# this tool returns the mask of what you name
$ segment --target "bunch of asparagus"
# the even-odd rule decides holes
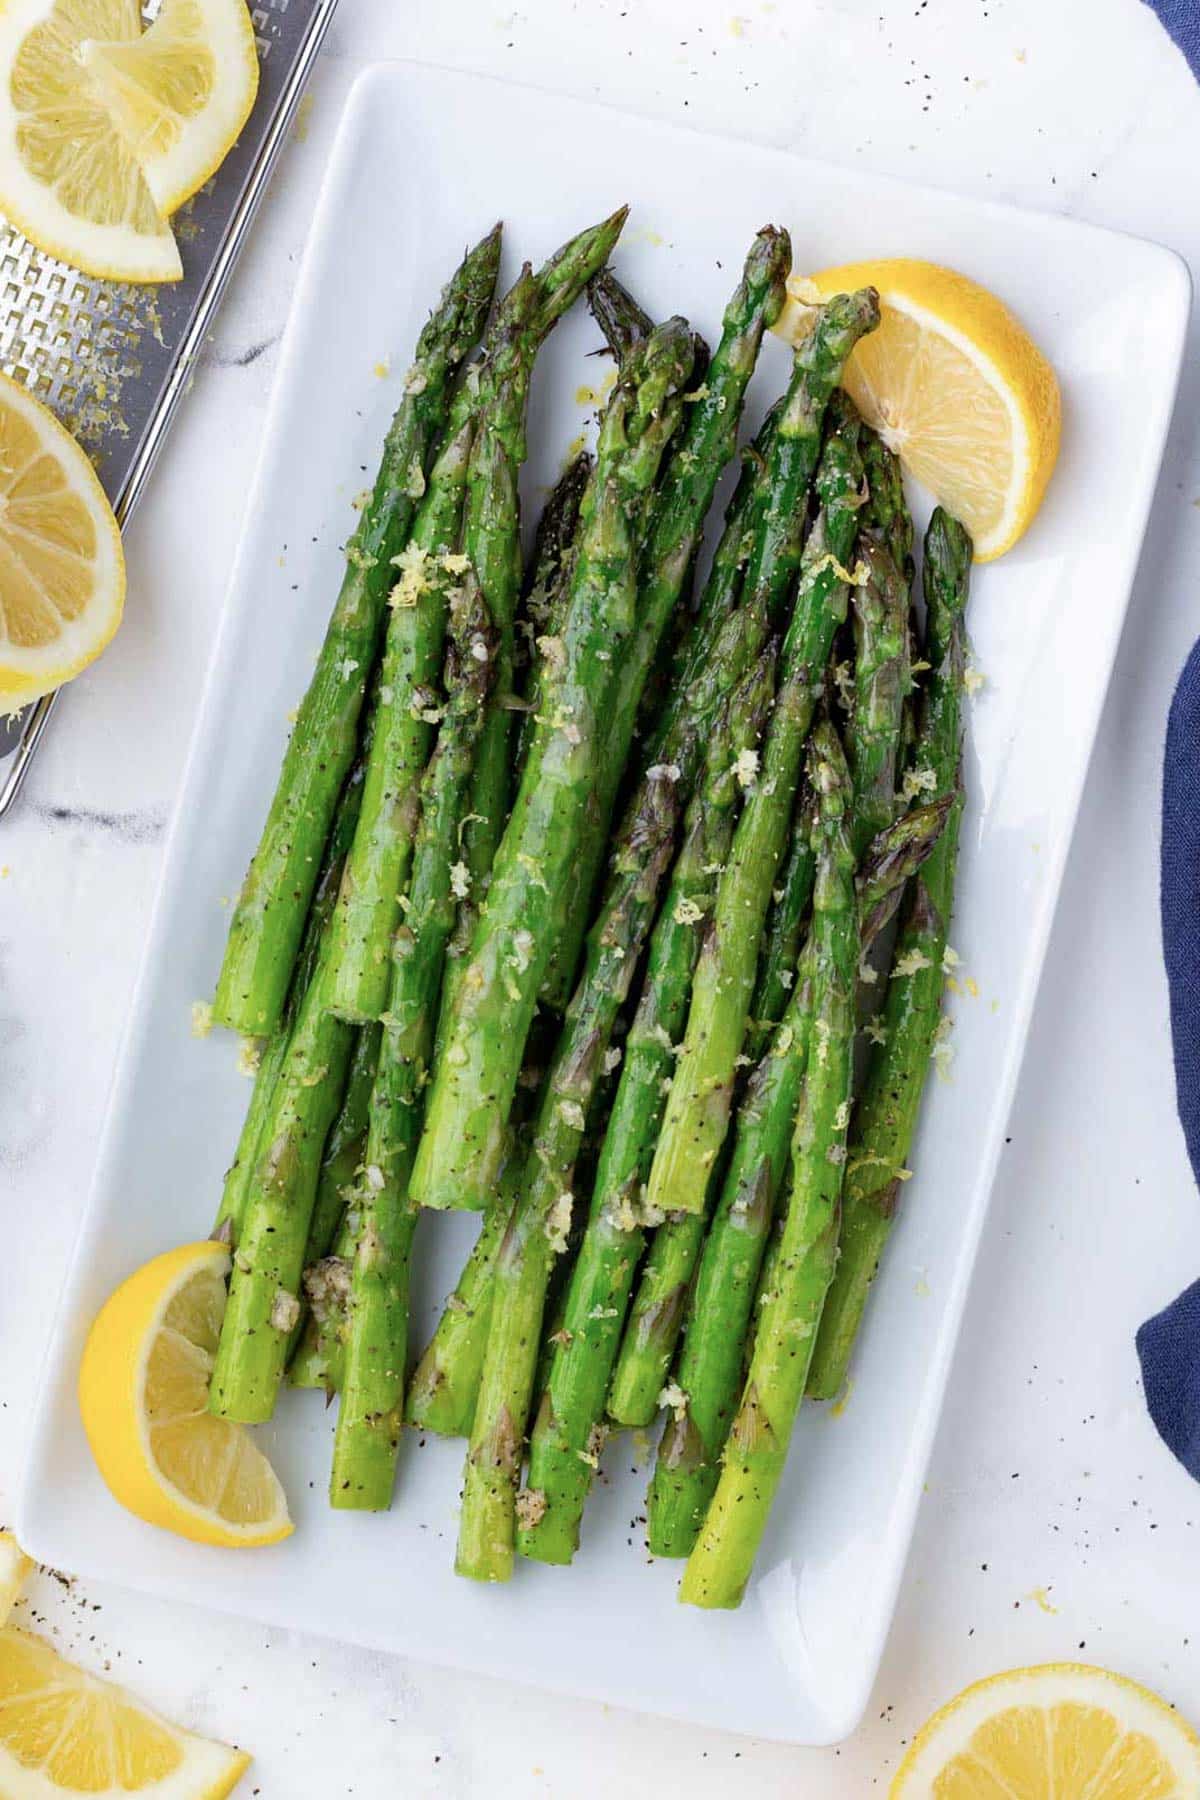
[[[570,1561],[606,1433],[666,1416],[647,1502],[651,1551],[687,1559],[680,1596],[704,1607],[738,1604],[764,1530],[801,1398],[837,1395],[895,1211],[939,1022],[961,802],[963,630],[971,541],[939,508],[924,543],[924,640],[912,608],[912,527],[896,462],[838,385],[848,357],[880,316],[872,289],[818,308],[786,389],[747,448],[707,577],[692,599],[693,575],[717,481],[731,462],[762,336],[781,310],[791,254],[787,234],[769,226],[754,239],[712,354],[681,317],[655,325],[607,268],[624,208],[518,278],[496,306],[500,227],[466,255],[422,332],[374,488],[347,548],[345,578],[231,927],[214,1007],[218,1021],[260,1041],[258,1075],[216,1223],[234,1258],[209,1407],[244,1423],[270,1418],[283,1380],[339,1396],[329,1498],[341,1509],[388,1507],[404,1424],[467,1440],[456,1568],[474,1580],[506,1580],[516,1557]],[[531,372],[545,336],[584,290],[617,367],[592,454],[576,458],[549,499],[524,571],[519,496]],[[480,1234],[430,1341],[409,1371],[409,1276],[421,1211],[479,1209]],[[861,1082],[854,1079],[859,1026],[872,1043]]]

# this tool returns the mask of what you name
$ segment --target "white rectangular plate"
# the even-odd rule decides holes
[[[408,64],[365,75],[349,104],[295,297],[246,531],[184,786],[101,1159],[44,1386],[18,1529],[33,1554],[62,1567],[270,1621],[747,1733],[817,1744],[846,1736],[863,1712],[891,1615],[1021,1053],[1073,821],[1150,505],[1179,367],[1189,296],[1184,266],[1163,249],[1057,219],[967,201],[672,128],[507,84]],[[305,686],[338,578],[352,495],[366,484],[422,318],[460,253],[499,216],[507,221],[506,275],[626,198],[635,205],[615,266],[654,313],[685,311],[712,341],[752,232],[768,219],[790,228],[800,268],[889,253],[935,258],[977,277],[1014,305],[1057,366],[1066,398],[1062,459],[1042,514],[1022,545],[977,576],[969,623],[985,687],[971,708],[961,885],[953,938],[962,960],[950,1080],[932,1082],[900,1222],[869,1315],[847,1407],[806,1411],[749,1596],[739,1613],[707,1616],[675,1604],[676,1567],[648,1564],[640,1521],[646,1476],[626,1435],[612,1445],[572,1569],[520,1566],[508,1588],[481,1591],[451,1573],[461,1445],[405,1442],[394,1511],[374,1518],[332,1512],[324,1502],[332,1422],[317,1396],[289,1393],[264,1438],[290,1494],[298,1531],[282,1548],[238,1555],[181,1543],[125,1515],[102,1487],[80,1430],[73,1385],[85,1327],[112,1286],[149,1255],[208,1230],[248,1092],[227,1037],[189,1035],[191,1002],[212,992],[229,911],[275,782],[291,709]],[[603,375],[594,327],[579,307],[540,358],[532,403],[528,519],[588,416],[576,390]],[[459,1268],[474,1221],[431,1219],[421,1233],[415,1335],[419,1339]],[[771,340],[753,389],[755,418],[786,379],[787,352]]]

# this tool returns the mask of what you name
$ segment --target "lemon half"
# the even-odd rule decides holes
[[[842,379],[862,413],[924,486],[971,531],[977,561],[993,560],[1012,546],[1027,530],[1039,508],[1058,455],[1061,430],[1061,398],[1054,369],[1012,312],[993,294],[965,276],[936,264],[909,259],[888,259],[840,266],[788,281],[790,302],[775,329],[793,341],[808,329],[813,302],[869,285],[879,289],[881,325],[857,344]]]
[[[9,711],[67,681],[100,653],[120,623],[125,593],[125,565],[118,526],[91,463],[80,445],[26,389],[0,374],[0,712]]]
[[[197,1542],[228,1547],[260,1546],[278,1542],[293,1531],[281,1483],[246,1429],[207,1412],[208,1385],[226,1301],[230,1257],[223,1245],[207,1241],[169,1251],[141,1267],[116,1290],[99,1313],[86,1342],[79,1377],[79,1398],[84,1427],[100,1471],[114,1496],[136,1516]]]
[[[1001,1800],[1001,1796],[1020,1795],[1022,1800],[1196,1800],[1200,1793],[1200,1739],[1159,1696],[1120,1676],[1085,1665],[1057,1664],[1007,1671],[969,1687],[928,1722],[915,1739],[893,1781],[889,1800]]]

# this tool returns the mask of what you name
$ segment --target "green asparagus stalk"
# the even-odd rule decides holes
[[[857,425],[849,419],[826,442],[816,480],[821,508],[805,546],[793,616],[784,642],[779,694],[758,773],[749,791],[697,965],[686,1032],[647,1186],[648,1205],[665,1214],[700,1214],[729,1120],[736,1068],[748,1022],[760,937],[791,819],[808,733],[820,694],[833,637],[846,609],[845,563],[854,541],[862,498],[862,468],[856,445]],[[874,294],[864,304],[864,317],[874,317]]]
[[[684,430],[663,473],[640,561],[637,630],[622,656],[608,717],[594,805],[569,896],[561,896],[542,997],[549,1005],[559,1007],[569,990],[589,907],[576,905],[576,895],[591,896],[604,861],[609,826],[642,699],[701,544],[705,521],[720,473],[734,455],[745,392],[757,360],[763,330],[775,321],[782,305],[792,249],[787,234],[769,226],[757,235],[746,259],[742,280],[726,308],[720,344],[703,379],[698,378]],[[673,753],[662,758],[683,765]]]
[[[502,303],[490,334],[476,391],[455,410],[466,415],[438,458],[403,561],[403,577],[394,592],[384,660],[381,710],[368,767],[363,810],[335,919],[331,982],[333,1008],[349,1019],[374,1019],[384,1011],[389,977],[387,947],[398,918],[415,825],[415,794],[419,771],[428,757],[431,731],[427,693],[439,670],[447,597],[461,562],[456,549],[465,506],[464,549],[500,635],[498,695],[506,701],[513,685],[513,626],[521,569],[518,475],[525,456],[525,415],[533,364],[542,339],[610,251],[625,217],[623,212],[573,239],[537,277],[527,267]],[[510,714],[497,707],[487,730],[495,742],[481,747],[476,788],[484,781],[484,766],[506,761]],[[488,792],[464,810],[486,813],[503,806],[503,794]]]
[[[651,938],[641,996],[625,1045],[620,1078],[594,1179],[587,1225],[568,1288],[562,1341],[554,1358],[531,1438],[528,1504],[517,1542],[522,1555],[550,1562],[569,1562],[578,1544],[581,1519],[592,1478],[592,1448],[603,1417],[610,1375],[646,1234],[639,1199],[661,1115],[663,1084],[671,1070],[674,1040],[683,1027],[700,925],[712,905],[718,869],[728,851],[739,791],[736,775],[740,751],[756,745],[773,690],[773,656],[767,655],[727,694],[725,713],[709,743],[705,777],[689,805],[682,844]]]
[[[432,1082],[412,1186],[418,1204],[482,1207],[493,1190],[517,1078],[563,895],[574,888],[578,848],[585,830],[608,695],[636,621],[636,547],[642,515],[665,449],[677,426],[692,353],[690,335],[681,319],[659,327],[627,361],[602,419],[595,474],[586,499],[564,635],[547,668],[544,708],[492,876],[491,886]]]
[[[377,1024],[362,1028],[356,1035],[342,1105],[325,1141],[304,1261],[305,1269],[327,1256],[337,1236],[345,1212],[348,1195],[356,1188],[366,1149],[370,1098],[379,1058],[381,1028]]]
[[[690,1288],[707,1229],[708,1206],[703,1213],[676,1214],[664,1220],[653,1234],[619,1349],[607,1401],[607,1414],[617,1425],[635,1428],[649,1427],[659,1409],[684,1318]],[[709,1183],[710,1195],[718,1180]]]
[[[571,1184],[592,1101],[602,1077],[614,1027],[628,993],[670,861],[678,809],[671,772],[658,766],[645,777],[637,822],[616,850],[608,892],[589,937],[586,966],[569,1008],[547,1080],[520,1189],[498,1255],[487,1345],[465,1469],[456,1565],[458,1573],[482,1581],[506,1580],[511,1573],[517,1514],[517,1489],[524,1437],[532,1397],[547,1291],[555,1256],[566,1244],[573,1202]]]
[[[768,1049],[750,1077],[739,1111],[733,1149],[690,1299],[682,1350],[669,1394],[672,1410],[661,1439],[647,1504],[650,1549],[654,1555],[687,1556],[718,1480],[720,1452],[739,1396],[745,1348],[765,1250],[784,1186],[793,1123],[809,1050],[814,973],[813,955],[803,950],[788,1006]],[[890,902],[934,848],[950,810],[944,801],[914,810],[881,833],[868,848],[856,883],[861,945],[867,949],[890,913]],[[821,832],[814,805],[811,831]]]
[[[340,1106],[354,1040],[354,1028],[327,1010],[326,981],[329,929],[327,925],[312,980],[303,997],[262,1128],[259,1153],[247,1198],[209,1390],[209,1409],[216,1415],[248,1424],[270,1419],[300,1310],[301,1277],[325,1139]]]
[[[909,591],[882,539],[870,531],[861,533],[858,545],[863,574],[854,589],[855,701],[846,747],[854,786],[854,820],[851,833],[857,851],[890,822],[896,810],[897,771],[903,712],[911,684],[908,636]]]
[[[262,1044],[251,1097],[233,1161],[225,1177],[222,1199],[212,1234],[236,1246],[256,1163],[263,1125],[286,1053],[296,1009],[312,978],[323,933],[333,909],[345,859],[354,834],[362,792],[362,763],[351,772],[336,810],[322,869],[315,889],[286,1005],[277,1027]]]
[[[561,631],[570,587],[576,534],[582,502],[592,471],[592,457],[584,450],[572,459],[547,500],[538,524],[531,567],[522,600],[522,627],[527,638],[527,674],[523,691],[516,763],[518,776],[526,761],[534,730],[534,719],[540,708],[544,640],[556,638]]]
[[[816,1331],[835,1261],[851,1092],[859,936],[854,883],[854,857],[848,830],[851,790],[845,760],[832,728],[821,723],[814,732],[811,777],[820,805],[820,842],[811,939],[812,1054],[806,1060],[792,1140],[792,1190],[771,1287],[763,1302],[744,1390],[729,1434],[717,1486],[682,1578],[680,1600],[708,1608],[736,1606],[742,1597],[782,1473],[796,1413],[802,1399]]]
[[[357,1239],[359,1214],[357,1182],[347,1196],[345,1209],[330,1251],[321,1259],[306,1261],[301,1282],[308,1311],[301,1326],[299,1341],[287,1365],[288,1382],[293,1387],[323,1390],[329,1400],[340,1388],[344,1363],[345,1334],[351,1270]]]
[[[619,365],[636,344],[649,335],[654,323],[634,297],[609,268],[604,268],[588,284],[588,305],[609,349]]]
[[[522,1158],[514,1155],[505,1166],[496,1200],[484,1212],[478,1237],[436,1327],[411,1376],[406,1402],[406,1422],[414,1428],[444,1436],[466,1436],[470,1433],[486,1346],[493,1294],[496,1259],[516,1194]]]
[[[861,445],[869,494],[863,525],[875,528],[883,539],[907,596],[911,596],[914,574],[913,549],[913,523],[904,492],[901,465],[897,456],[872,429],[864,429]],[[902,770],[908,767],[916,732],[916,686],[910,679],[902,710],[898,766]],[[910,599],[908,606],[908,659],[910,667],[916,657],[915,647],[920,636],[916,615]]]
[[[490,881],[495,856],[507,821],[513,786],[512,734],[515,714],[510,710],[514,675],[513,618],[520,577],[516,476],[524,459],[524,440],[499,437],[490,441],[492,505],[469,508],[465,546],[473,559],[492,616],[502,636],[497,678],[483,738],[478,751],[464,848],[471,898],[462,910],[463,931],[476,924]],[[547,330],[606,259],[624,223],[627,209],[622,208],[603,224],[566,246],[537,277],[547,299],[538,317]],[[467,972],[468,957],[455,956],[442,1012],[447,1020],[457,1013],[459,984]]]
[[[375,486],[348,544],[346,572],[310,686],[301,705],[265,825],[233,917],[214,1002],[217,1021],[254,1036],[272,1032],[280,1019],[336,803],[355,755],[360,712],[376,657],[392,578],[391,561],[405,543],[431,451],[446,419],[449,388],[456,370],[481,332],[491,303],[499,262],[499,225],[464,260],[420,336],[401,404],[389,432]]]
[[[803,787],[797,802],[787,857],[774,896],[759,960],[747,1039],[747,1053],[755,1060],[763,1055],[786,1009],[794,980],[812,895],[815,867],[812,837],[816,808],[814,796]]]
[[[931,773],[935,792],[952,802],[947,824],[938,845],[905,899],[881,1021],[880,1041],[874,1046],[854,1124],[847,1173],[841,1257],[822,1318],[808,1386],[813,1398],[833,1398],[842,1388],[871,1284],[894,1219],[940,1018],[944,958],[952,904],[962,803],[961,760],[964,623],[972,548],[968,532],[940,507],[934,512],[925,540],[926,657],[932,667],[924,699],[915,759],[917,770]]]
[[[418,791],[437,716],[436,678],[448,601],[458,579],[459,545],[476,420],[470,416],[437,457],[403,559],[403,568],[392,594],[372,748],[365,776],[363,806],[335,909],[330,956],[330,1005],[341,1017],[358,1022],[377,1019],[385,1008],[390,970],[388,947],[398,920],[418,818]],[[527,309],[533,310],[532,282],[522,287]]]
[[[455,918],[452,863],[494,670],[497,641],[474,576],[469,576],[452,611],[444,685],[448,698],[436,746],[421,783],[421,814],[404,917],[393,939],[390,989],[370,1107],[359,1231],[350,1283],[345,1356],[330,1486],[331,1504],[345,1510],[382,1510],[390,1504],[401,1430],[408,1328],[408,1269],[416,1212],[409,1199],[408,1182],[420,1125],[422,1094],[432,1051],[445,945]]]

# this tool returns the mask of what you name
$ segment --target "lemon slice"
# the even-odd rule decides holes
[[[27,1576],[34,1566],[31,1560],[21,1549],[14,1534],[7,1530],[0,1530],[0,1628],[6,1623]]]
[[[69,680],[100,653],[120,623],[125,593],[125,567],[119,529],[91,463],[78,443],[25,388],[0,375],[0,714]]]
[[[62,1658],[40,1638],[10,1625],[0,1631],[0,1791],[7,1800],[63,1800],[63,1796],[85,1794],[96,1800],[142,1793],[157,1800],[219,1800],[230,1794],[251,1760],[243,1753],[175,1728],[141,1704],[126,1690],[89,1674]]]
[[[157,18],[144,34],[130,41],[89,41],[82,46],[82,63],[136,160],[159,212],[168,216],[201,187],[220,166],[248,118],[257,95],[259,72],[257,49],[246,0],[164,0]]]
[[[114,1496],[138,1517],[195,1541],[229,1547],[265,1545],[283,1540],[293,1530],[282,1486],[247,1430],[211,1415],[207,1409],[208,1385],[226,1300],[230,1255],[223,1246],[207,1240],[163,1254],[139,1269],[110,1297],[91,1328],[80,1368],[79,1397],[84,1427],[100,1471]]]
[[[7,0],[0,8],[0,210],[40,249],[88,273],[117,280],[156,282],[179,280],[182,271],[178,248],[135,159],[83,65],[84,46],[90,41],[136,40],[142,32],[137,0]]]
[[[1021,1800],[1196,1800],[1200,1793],[1200,1739],[1159,1697],[1129,1680],[1101,1669],[1073,1664],[1056,1664],[1005,1672],[969,1687],[923,1726],[893,1780],[889,1800],[998,1800],[1019,1795]]]
[[[869,285],[879,289],[882,315],[878,329],[858,342],[843,381],[862,412],[915,477],[972,532],[977,561],[990,561],[1011,547],[1028,528],[1040,506],[1058,455],[1062,402],[1053,368],[1016,318],[997,297],[961,274],[929,262],[895,259],[846,265],[788,281],[790,302],[775,329],[793,341],[809,327],[812,302]]]

